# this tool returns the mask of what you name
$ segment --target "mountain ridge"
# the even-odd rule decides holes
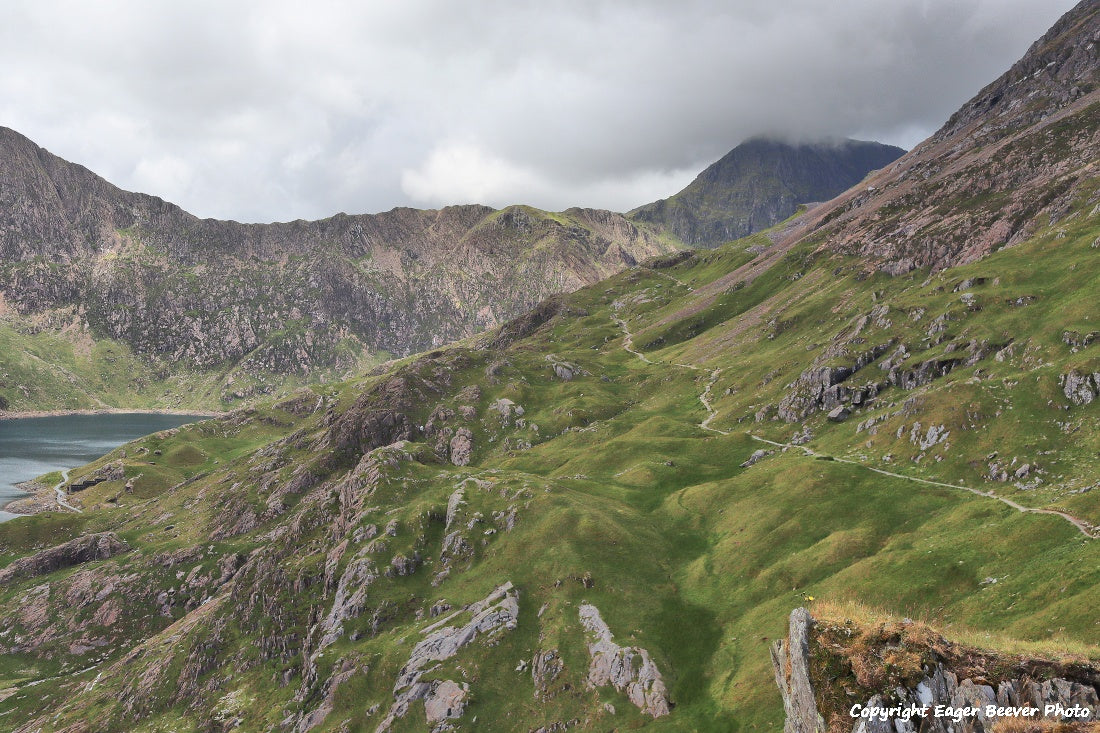
[[[924,678],[944,681],[935,701],[997,682],[1007,695],[1062,681],[1068,701],[1096,693],[1096,610],[1100,605],[1100,377],[1095,300],[1100,178],[1081,173],[1080,150],[1043,131],[1065,119],[1083,129],[1077,100],[1008,137],[1038,145],[1036,173],[1065,164],[1073,195],[1057,176],[1037,176],[1027,193],[1064,198],[1054,218],[1044,205],[1017,242],[955,263],[956,250],[930,251],[930,264],[896,269],[845,246],[846,228],[905,212],[876,207],[874,179],[786,223],[715,249],[659,255],[575,292],[555,296],[493,330],[380,366],[367,374],[242,408],[225,417],[142,438],[69,475],[67,499],[84,513],[49,512],[1,525],[0,636],[0,716],[19,731],[259,731],[566,730],[743,731],[780,727],[796,702],[814,731],[827,714],[840,731],[859,726],[845,711],[884,695],[923,699]],[[950,145],[910,154],[929,170],[1000,162]],[[953,212],[971,191],[916,187],[908,206]],[[1069,663],[1033,664],[1035,649]],[[93,541],[111,556],[87,559]],[[980,642],[945,649],[953,636]]]
[[[1095,179],[1100,145],[1100,5],[1084,1],[1061,18],[1015,65],[960,108],[938,131],[888,168],[871,175],[863,187],[852,189],[808,214],[806,226],[833,250],[857,254],[887,273],[900,274],[919,268],[939,269],[974,261],[998,249],[1023,241],[1040,227],[1065,216],[1071,202]]]
[[[9,339],[23,353],[41,356],[66,349],[64,333],[89,334],[103,350],[122,351],[152,378],[143,380],[199,407],[224,407],[251,394],[270,392],[289,380],[340,376],[393,355],[403,355],[470,335],[520,313],[551,294],[588,284],[646,257],[677,248],[673,239],[611,212],[577,208],[554,214],[519,205],[497,210],[475,204],[434,210],[400,208],[374,215],[338,214],[320,221],[249,224],[198,218],[157,197],[122,191],[85,168],[59,159],[16,132],[0,130],[0,206],[9,214],[0,224],[0,297],[11,322]],[[16,407],[62,408],[93,407],[100,393],[86,377],[89,366],[68,364],[80,384],[60,405],[18,392],[18,384],[0,384],[0,395]],[[26,362],[19,368],[38,383],[50,377]],[[60,344],[25,343],[27,333],[42,341],[48,331]],[[198,397],[187,388],[188,380],[203,385]]]

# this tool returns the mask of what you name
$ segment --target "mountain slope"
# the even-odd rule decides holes
[[[673,196],[638,208],[628,214],[632,220],[660,225],[688,244],[700,247],[710,247],[766,229],[792,215],[800,204],[830,199],[862,180],[869,171],[885,167],[904,153],[903,149],[878,143],[848,140],[833,143],[795,144],[759,138],[742,143],[706,169],[686,188]]]
[[[392,715],[392,730],[422,730],[443,705],[459,729],[531,729],[576,721],[580,730],[645,725],[656,730],[716,730],[779,723],[783,706],[770,680],[769,643],[783,631],[787,610],[807,597],[877,607],[899,616],[932,617],[953,633],[991,634],[1098,657],[1094,626],[1100,581],[1100,501],[1090,488],[1100,479],[1100,400],[1084,401],[1062,376],[1095,372],[1089,346],[1075,353],[1060,332],[1080,330],[1096,223],[1083,221],[1059,239],[1056,230],[972,265],[923,279],[865,278],[854,260],[798,247],[724,298],[721,320],[676,318],[715,277],[753,265],[742,243],[665,266],[637,268],[548,304],[502,330],[407,361],[382,375],[303,392],[292,400],[137,441],[98,464],[122,461],[123,476],[70,496],[86,514],[39,516],[0,527],[9,559],[92,532],[113,532],[132,549],[109,559],[0,582],[0,638],[9,664],[6,718],[54,729],[92,719],[123,730],[270,730],[373,730]],[[863,354],[891,341],[914,350],[901,375],[963,355],[953,370],[884,386],[843,422],[831,422],[817,403],[797,426],[769,418],[827,352],[826,371],[865,362],[841,387],[891,374],[894,350],[867,364]],[[588,687],[594,669],[583,619],[595,607],[622,653],[658,670],[664,693],[632,702],[633,676]],[[1017,345],[995,352],[966,346],[1010,328]],[[948,338],[928,353],[917,350],[922,334],[943,322]],[[456,647],[433,634],[449,628],[472,640]],[[433,663],[420,641],[450,650]],[[1025,306],[1015,305],[1020,292],[1041,294]]]
[[[339,375],[379,357],[403,355],[476,333],[522,312],[549,295],[595,281],[645,257],[672,249],[672,242],[611,212],[576,208],[556,215],[517,205],[499,212],[482,206],[456,206],[437,211],[398,209],[378,215],[337,216],[321,221],[256,225],[199,219],[155,197],[121,191],[85,169],[57,158],[11,130],[0,129],[0,207],[9,214],[0,225],[0,311],[11,330],[26,333],[52,327],[56,336],[79,331],[99,341],[114,340],[145,359],[162,380],[186,372],[199,373],[198,383],[215,383],[199,400],[214,404],[244,392],[267,391],[294,375]],[[22,396],[13,383],[0,391],[11,405],[26,407],[90,406],[34,402]],[[173,389],[175,399],[196,399],[195,395]]]
[[[812,225],[834,250],[862,255],[889,273],[903,273],[914,268],[938,269],[975,260],[995,250],[1024,241],[1042,227],[1067,217],[1073,203],[1095,181],[1100,153],[1100,4],[1083,1],[1054,25],[1010,70],[969,101],[938,132],[888,168],[872,175],[860,189],[853,189],[808,215]]]
[[[84,514],[54,512],[0,525],[0,718],[17,730],[255,731],[568,730],[752,730],[781,725],[785,713],[771,665],[772,639],[784,637],[793,604],[930,620],[946,635],[1040,655],[1097,661],[1096,610],[1100,605],[1100,333],[1094,322],[1100,178],[1079,182],[1059,218],[1037,221],[1019,243],[967,263],[894,274],[845,250],[816,212],[719,249],[663,256],[539,306],[497,329],[342,383],[303,389],[293,397],[134,442],[70,477],[79,486],[94,472],[107,479],[68,497]],[[870,670],[888,680],[921,665],[904,655]],[[866,636],[904,653],[877,622]],[[1044,153],[1052,165],[1073,150],[1052,144]],[[836,695],[864,699],[843,677]],[[842,654],[875,653],[870,643]],[[1044,119],[1013,135],[1043,130]]]

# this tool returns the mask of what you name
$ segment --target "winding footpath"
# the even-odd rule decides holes
[[[854,460],[820,454],[805,446],[769,440],[751,433],[745,433],[754,440],[778,447],[800,449],[805,456],[812,458],[828,458],[837,462],[855,466],[886,476],[922,484],[965,491],[978,496],[996,500],[1022,513],[1058,516],[1070,523],[1089,539],[1100,539],[1100,532],[1088,523],[1070,514],[1058,510],[1028,507],[989,491],[983,491],[960,484],[953,484],[909,476],[882,469]],[[707,370],[695,365],[680,363],[671,363],[671,365],[697,371],[709,371],[710,378],[698,399],[707,411],[707,416],[697,427],[723,435],[729,436],[730,432],[709,426],[718,414],[711,403],[712,389],[722,370],[718,368]],[[622,347],[645,363],[652,365],[658,364],[633,348],[633,333],[622,318],[612,315],[613,319],[624,333]]]
[[[928,485],[965,491],[975,495],[996,500],[1022,513],[1052,515],[1061,517],[1073,525],[1083,534],[1090,539],[1100,539],[1100,534],[1086,522],[1065,512],[1051,509],[1028,507],[989,491],[983,491],[961,484],[953,484],[909,476],[882,469],[854,460],[820,454],[805,446],[797,445],[769,440],[751,433],[747,434],[754,440],[778,447],[800,449],[805,456],[813,458],[824,458],[837,462],[857,466],[882,475]]]
[[[77,513],[83,513],[81,509],[69,504],[66,499],[66,495],[62,488],[68,481],[70,469],[66,469],[62,471],[62,479],[54,488],[57,503],[62,507]]]
[[[710,402],[712,389],[722,370],[718,368],[708,370],[696,365],[674,362],[670,365],[695,371],[709,371],[710,377],[704,390],[699,396],[699,400],[707,412],[707,417],[701,422],[696,425],[704,430],[728,436],[730,432],[709,426],[710,422],[719,415]],[[623,319],[613,315],[612,318],[624,333],[622,346],[627,352],[632,354],[645,363],[652,365],[658,364],[633,348],[633,335]]]

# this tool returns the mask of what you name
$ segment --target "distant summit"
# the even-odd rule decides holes
[[[706,169],[686,188],[669,198],[639,207],[628,214],[631,218],[662,226],[691,246],[709,247],[765,229],[793,214],[801,203],[830,200],[862,180],[868,172],[891,163],[905,153],[904,149],[878,143],[851,140],[803,144],[792,144],[764,138],[754,138],[739,145]]]

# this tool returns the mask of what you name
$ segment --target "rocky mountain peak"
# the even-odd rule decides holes
[[[763,230],[793,215],[800,204],[830,199],[863,179],[868,172],[891,163],[905,152],[900,148],[873,142],[845,140],[794,143],[766,137],[755,137],[743,142],[705,170],[687,187],[673,196],[638,208],[629,213],[632,219],[661,225],[692,246],[710,247]]]
[[[979,127],[973,134],[985,144],[1016,129],[1033,124],[1098,88],[1098,60],[1100,56],[1100,5],[1092,0],[1084,0],[1061,18],[1003,75],[983,89],[954,114],[933,137],[932,141],[944,140],[966,130],[978,122]]]
[[[941,130],[892,165],[809,214],[799,235],[824,236],[826,249],[866,257],[869,265],[891,274],[903,274],[919,267],[935,271],[976,260],[994,251],[1022,242],[1041,228],[1057,224],[1080,196],[1088,196],[1100,150],[1100,4],[1087,0],[1065,15],[1016,65],[963,106]]]

